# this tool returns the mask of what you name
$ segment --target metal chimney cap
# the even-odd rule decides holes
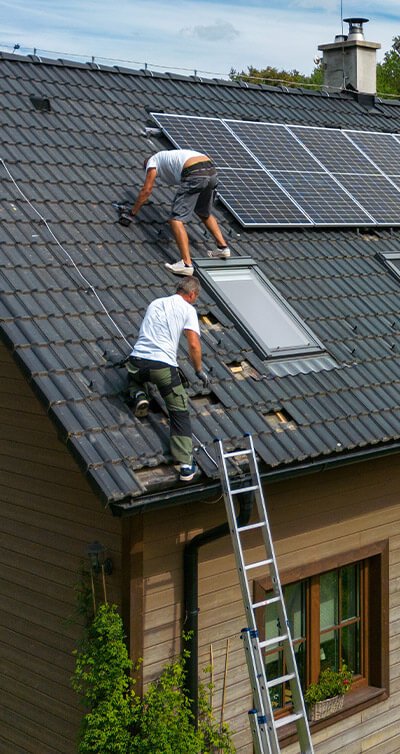
[[[349,41],[357,39],[360,40],[364,40],[363,27],[362,29],[363,23],[369,22],[369,19],[365,18],[352,17],[350,18],[342,19],[349,24],[349,30],[348,39]]]

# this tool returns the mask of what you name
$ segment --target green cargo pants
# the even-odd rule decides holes
[[[165,402],[170,421],[170,449],[175,463],[191,465],[193,460],[193,451],[191,425],[188,409],[187,396],[179,375],[178,368],[164,363],[130,356],[125,364],[129,374],[129,388],[130,396],[134,401],[137,391],[148,393],[146,383],[150,382],[157,386]]]

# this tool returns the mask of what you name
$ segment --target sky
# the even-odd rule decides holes
[[[12,52],[15,45],[19,45],[18,53],[29,54],[35,50],[44,57],[62,57],[84,61],[94,59],[101,64],[116,64],[121,61],[130,68],[142,68],[146,65],[156,71],[179,71],[190,74],[197,70],[198,75],[227,75],[231,69],[245,72],[250,65],[261,68],[268,66],[310,74],[314,67],[314,58],[318,54],[318,45],[333,42],[335,35],[341,33],[341,18],[364,16],[370,20],[364,26],[365,40],[382,43],[376,59],[381,61],[385,52],[391,48],[393,37],[400,34],[400,4],[397,0],[316,0],[117,0],[0,0],[0,50]],[[345,33],[349,26],[344,22]]]

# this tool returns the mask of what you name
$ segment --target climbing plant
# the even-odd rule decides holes
[[[76,660],[72,686],[80,697],[85,709],[78,740],[78,754],[212,754],[217,751],[223,754],[233,754],[235,750],[228,727],[219,725],[212,713],[206,694],[213,691],[212,686],[201,685],[199,695],[200,722],[195,726],[190,701],[184,690],[185,664],[189,655],[187,650],[164,666],[159,678],[152,682],[142,697],[135,693],[134,683],[129,674],[132,668],[132,663],[128,656],[121,617],[116,606],[100,602],[94,611],[90,599],[90,589],[81,573],[80,585],[77,589],[78,612],[86,617],[84,632],[74,653]]]

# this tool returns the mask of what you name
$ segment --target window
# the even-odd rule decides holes
[[[387,613],[388,555],[387,543],[379,543],[341,556],[339,565],[338,558],[325,560],[296,570],[297,581],[292,581],[293,574],[288,573],[281,575],[287,613],[294,645],[300,678],[304,690],[313,682],[318,680],[320,672],[328,667],[338,670],[343,660],[353,672],[354,682],[351,692],[345,697],[347,714],[355,705],[371,703],[384,694],[388,683],[388,617]],[[261,641],[276,636],[277,612],[273,604],[258,611],[258,628]],[[286,674],[283,650],[279,647],[264,653],[267,679],[272,679]],[[270,692],[273,707],[277,717],[290,712],[291,702],[290,686],[272,687]],[[254,595],[257,602],[272,596],[271,583],[255,581],[254,586]]]
[[[261,272],[254,261],[249,258],[238,258],[227,260],[196,260],[198,271],[204,285],[217,299],[219,304],[234,320],[237,326],[244,334],[262,358],[314,353],[322,351],[323,346],[296,314],[293,310]]]
[[[378,252],[377,256],[394,274],[398,279],[400,276],[400,252]]]

